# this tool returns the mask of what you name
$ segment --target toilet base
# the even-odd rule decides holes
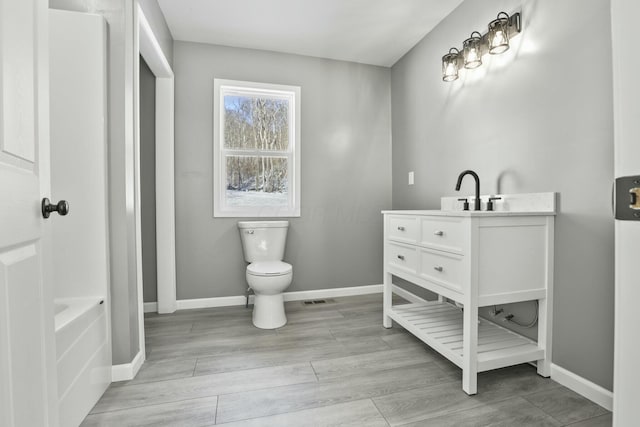
[[[275,329],[284,326],[287,322],[284,307],[284,297],[283,293],[272,295],[264,295],[256,294],[254,298],[254,306],[252,320],[255,327],[262,329]]]

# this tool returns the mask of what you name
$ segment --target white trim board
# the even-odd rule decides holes
[[[158,296],[157,309],[160,313],[173,313],[176,309],[175,227],[174,150],[174,112],[175,108],[174,89],[174,73],[139,4],[137,11],[138,33],[139,31],[138,52],[145,60],[156,79],[155,135],[156,173],[155,179],[156,215],[157,292]],[[139,154],[139,99],[136,99],[136,145]],[[136,72],[135,83],[135,94],[139,96],[139,72]],[[136,200],[139,201],[141,191],[138,184]],[[138,155],[135,167],[139,175],[139,156]],[[142,294],[142,278],[138,285]],[[136,220],[140,219],[139,210]],[[143,342],[145,337],[140,333]],[[139,309],[144,310],[141,303]],[[141,239],[137,243],[142,244]]]
[[[418,296],[413,293],[402,288],[396,285],[392,285],[392,289],[395,294],[412,303],[424,303],[426,300]]]
[[[339,297],[379,293],[382,293],[382,285],[368,285],[366,286],[326,289],[306,291],[300,291],[285,293],[285,301],[296,301],[300,300]],[[228,297],[223,297],[183,300],[177,300],[177,309],[189,309],[208,308],[230,306],[240,306],[246,304],[246,296],[232,296]],[[424,300],[409,292],[401,288],[394,285],[394,292],[405,299],[412,302],[423,302]],[[158,313],[158,302],[144,302],[144,313]],[[250,303],[253,303],[253,294],[250,297]]]
[[[284,292],[284,301],[297,301],[311,299],[330,298],[359,295],[382,293],[382,284],[370,285],[338,288],[304,291]],[[241,306],[246,304],[246,295],[206,298],[177,300],[177,310],[207,308],[231,306]],[[144,312],[157,312],[157,303],[153,302],[148,302],[144,304]],[[253,294],[250,297],[250,303],[253,303]]]
[[[145,360],[144,353],[141,351],[139,351],[134,358],[132,362],[126,364],[114,365],[112,367],[112,382],[115,382],[128,380],[132,380],[137,374]]]
[[[146,302],[143,304],[144,308],[144,313],[157,313],[158,311],[158,303],[156,302]]]
[[[296,301],[303,300],[349,296],[380,293],[382,292],[382,284],[377,285],[371,285],[352,287],[304,291],[284,292],[284,301]],[[190,309],[228,306],[245,305],[246,301],[246,296],[231,296],[229,297],[224,297],[184,300],[177,300],[177,309]],[[253,303],[253,294],[250,297],[250,303]]]
[[[326,298],[350,296],[370,294],[382,293],[382,284],[375,285],[372,285],[326,289],[303,291],[285,292],[284,297],[285,301],[295,301],[311,299]]]
[[[579,394],[608,410],[612,412],[613,404],[613,392],[610,391],[572,372],[552,363],[551,368],[551,379]]]

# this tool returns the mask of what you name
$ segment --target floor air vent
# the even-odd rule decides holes
[[[306,305],[312,305],[321,304],[332,303],[336,301],[332,299],[318,299],[316,300],[307,300],[303,301],[303,304]]]

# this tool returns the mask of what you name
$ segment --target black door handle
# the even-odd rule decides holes
[[[57,204],[53,205],[48,198],[43,198],[41,205],[42,214],[44,218],[49,218],[51,212],[56,212],[63,217],[69,213],[69,203],[64,200],[59,201]]]

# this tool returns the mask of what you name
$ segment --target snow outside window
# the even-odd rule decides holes
[[[300,128],[300,87],[217,79],[214,79],[214,217],[300,217]]]

